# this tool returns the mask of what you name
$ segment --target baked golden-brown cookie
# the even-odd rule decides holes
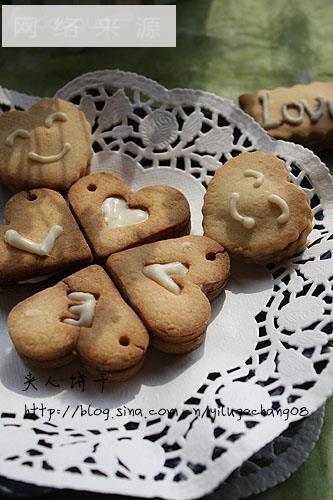
[[[265,152],[258,151],[249,153],[243,153],[227,162],[216,171],[213,178],[209,184],[204,200],[203,210],[203,220],[204,234],[216,240],[227,249],[230,253],[248,260],[252,260],[262,264],[272,261],[277,262],[302,250],[306,244],[307,237],[312,229],[312,213],[309,201],[305,193],[297,186],[290,182],[288,171],[284,162],[273,155]]]
[[[68,190],[73,183],[85,174],[92,155],[92,138],[91,127],[84,115],[74,104],[60,99],[41,99],[27,111],[14,111],[6,112],[0,115],[0,184],[15,192],[26,189],[44,187],[63,191]]]
[[[6,223],[0,226],[0,285],[9,285],[34,278],[52,274],[66,272],[90,263],[92,259],[91,251],[80,230],[63,197],[58,192],[42,188],[28,191],[23,191],[14,195],[6,204],[4,218]]]
[[[135,192],[130,190],[126,182],[118,176],[110,173],[97,173],[82,178],[71,187],[68,196],[69,202],[81,226],[97,257],[104,260],[111,254],[135,246],[150,242],[184,235],[190,233],[190,210],[189,205],[184,195],[174,188],[168,186],[156,185],[145,187]]]
[[[54,286],[44,290],[17,304],[10,313],[8,319],[9,333],[17,351],[24,361],[34,366],[42,368],[60,367],[68,363],[77,355],[89,371],[95,375],[103,375],[105,379],[112,381],[124,381],[139,370],[143,363],[149,340],[147,331],[140,319],[123,299],[109,277],[101,267],[92,265],[64,279]]]
[[[172,353],[183,353],[191,351],[200,346],[204,339],[207,326],[211,312],[210,301],[216,298],[222,291],[229,274],[230,267],[228,254],[221,245],[206,237],[200,236],[187,236],[180,238],[148,244],[111,255],[107,262],[107,270],[123,294],[146,325],[151,335],[151,344],[159,350]]]
[[[333,140],[333,82],[322,82],[316,81],[309,84],[296,85],[290,88],[282,87],[271,90],[260,90],[252,94],[244,94],[239,97],[239,102],[242,109],[248,113],[266,129],[269,134],[275,138],[296,142],[318,149],[332,148]]]

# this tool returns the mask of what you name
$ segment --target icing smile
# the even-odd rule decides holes
[[[70,150],[71,148],[71,144],[69,143],[65,143],[63,148],[61,152],[56,155],[45,156],[37,154],[38,153],[33,152],[29,152],[27,157],[31,160],[36,161],[40,163],[50,163],[55,162],[59,160],[65,156]]]

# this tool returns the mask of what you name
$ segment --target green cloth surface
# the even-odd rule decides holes
[[[333,80],[333,0],[182,0],[177,2],[177,48],[89,49],[0,49],[1,86],[36,95],[49,96],[71,79],[85,72],[107,68],[117,68],[136,72],[154,79],[169,88],[182,87],[205,89],[236,101],[239,94],[260,89],[311,81],[312,80]],[[319,441],[306,463],[286,482],[256,497],[256,500],[277,500],[281,499],[306,500],[333,500],[333,399],[327,403],[325,424]],[[329,166],[333,166],[333,153],[322,153],[322,157]],[[176,3],[160,1],[156,3]]]

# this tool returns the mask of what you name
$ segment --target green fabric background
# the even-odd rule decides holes
[[[49,96],[68,81],[84,72],[107,68],[117,68],[133,71],[155,79],[167,87],[187,87],[208,90],[236,101],[240,93],[318,79],[333,80],[333,0],[179,0],[177,4],[177,48],[125,49],[0,49],[1,86],[41,96]],[[328,401],[325,424],[319,442],[304,465],[286,482],[254,498],[258,500],[278,500],[283,498],[297,500],[333,500],[333,400]],[[321,156],[331,167],[333,154],[324,152]],[[155,1],[160,4],[176,2]],[[119,1],[106,3],[131,3]]]

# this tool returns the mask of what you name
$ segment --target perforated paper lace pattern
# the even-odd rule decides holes
[[[293,144],[273,140],[248,116],[228,101],[205,92],[186,90],[168,91],[156,83],[136,75],[117,71],[105,71],[84,75],[58,91],[57,96],[72,101],[85,112],[93,128],[95,153],[91,171],[108,170],[121,173],[135,189],[151,183],[167,183],[182,190],[191,203],[194,234],[201,232],[201,205],[206,186],[219,165],[240,152],[261,149],[275,154],[286,161],[292,181],[301,187],[309,197],[315,220],[308,246],[303,253],[277,266],[258,267],[244,264],[235,266],[224,296],[215,302],[205,345],[202,349],[177,359],[160,353],[150,353],[144,370],[134,379],[101,395],[92,392],[82,401],[99,407],[156,408],[178,408],[178,414],[173,412],[147,417],[127,414],[106,423],[99,416],[72,420],[70,416],[40,425],[16,415],[15,424],[0,428],[0,440],[5,442],[0,451],[0,474],[49,485],[136,495],[180,499],[199,497],[212,491],[247,459],[283,432],[290,424],[305,415],[295,409],[305,408],[309,415],[321,406],[332,392],[333,380],[332,339],[333,218],[333,187],[328,170],[310,151]],[[10,299],[3,315],[1,348],[17,368],[15,381],[0,386],[0,400],[11,388],[10,397],[14,411],[22,409],[24,399],[19,388],[25,369],[12,351],[6,332],[5,318],[10,305]],[[289,418],[274,415],[250,414],[238,418],[221,414],[222,407],[285,410]],[[80,397],[44,389],[44,399],[62,408],[80,401]],[[33,100],[20,96],[20,108],[29,107]],[[8,90],[6,108],[15,106],[17,95],[11,100]],[[75,444],[75,452],[63,453],[64,446],[70,451]],[[217,409],[216,414],[206,411],[207,407]],[[245,494],[241,487],[239,497]]]

